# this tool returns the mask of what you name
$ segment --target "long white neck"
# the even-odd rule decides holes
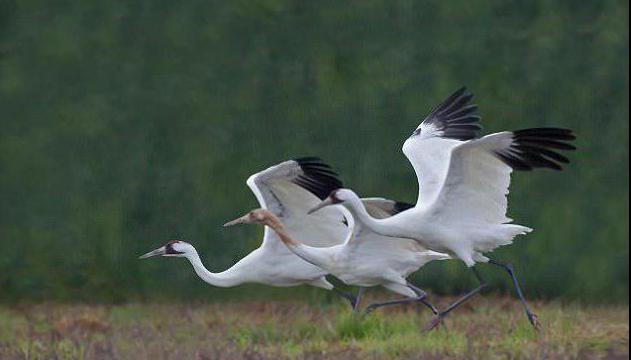
[[[188,254],[186,257],[192,265],[197,275],[205,282],[214,286],[221,287],[230,287],[238,285],[242,283],[243,281],[237,277],[231,269],[218,273],[214,273],[208,270],[203,264],[196,250],[192,254]]]
[[[367,211],[364,205],[358,197],[345,202],[343,205],[347,208],[355,220],[364,226],[378,234],[385,236],[400,237],[399,231],[400,230],[393,226],[391,221],[392,217],[384,219],[377,219],[371,216]]]

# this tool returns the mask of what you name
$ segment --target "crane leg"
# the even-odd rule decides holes
[[[390,301],[381,303],[374,303],[368,306],[364,312],[364,316],[368,315],[375,310],[382,307],[398,305],[402,305],[416,302],[420,302],[429,308],[436,314],[438,314],[438,312],[434,306],[430,302],[426,300],[427,296],[426,292],[419,288],[409,283],[406,285],[413,291],[417,294],[418,297],[399,300]]]
[[[463,304],[483,290],[488,286],[485,281],[475,267],[471,267],[472,270],[475,276],[479,283],[479,286],[466,294],[451,304],[445,311],[439,312],[425,328],[425,331],[430,331],[432,330],[441,324],[443,319],[451,312]]]
[[[338,289],[338,288],[335,287],[331,290],[338,295],[346,299],[350,302],[350,304],[354,311],[355,311],[356,306],[357,308],[359,302],[357,297],[352,294]],[[361,288],[360,291],[361,293]]]
[[[518,296],[524,308],[529,321],[536,330],[540,330],[540,323],[537,316],[533,313],[528,304],[524,296],[522,291],[518,280],[515,273],[514,266],[511,264],[506,264],[490,259],[489,263],[504,269],[508,273],[512,280],[514,286],[516,290]]]
[[[419,301],[429,308],[435,315],[439,314],[438,310],[432,303],[427,300],[427,293],[423,290],[408,282],[408,287],[409,287],[418,294],[419,298]]]
[[[353,305],[353,312],[356,314],[358,314],[360,309],[361,301],[363,295],[366,289],[367,288],[361,287],[360,287],[357,294],[355,302]]]

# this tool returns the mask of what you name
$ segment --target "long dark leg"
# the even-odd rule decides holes
[[[352,294],[338,289],[339,288],[334,287],[332,290],[333,292],[349,301],[351,306],[354,310],[357,305],[358,302],[356,297]]]
[[[421,289],[416,287],[408,282],[407,286],[418,295],[416,296],[418,297],[399,300],[390,301],[379,303],[374,303],[368,306],[364,312],[364,315],[367,315],[373,311],[379,308],[388,306],[401,305],[417,302],[421,302],[422,303],[429,308],[436,314],[438,314],[437,310],[430,302],[426,300],[427,296],[426,292]]]
[[[411,289],[417,293],[420,302],[422,303],[430,309],[435,315],[439,314],[439,310],[430,302],[427,299],[427,293],[423,290],[408,282],[408,287],[412,288]]]
[[[367,288],[361,287],[360,287],[357,294],[355,302],[353,306],[353,312],[357,314],[359,311],[362,297],[366,289]]]
[[[471,298],[476,295],[487,287],[486,281],[483,279],[481,275],[475,267],[472,267],[471,269],[479,283],[479,286],[466,294],[462,297],[453,303],[445,310],[440,313],[445,316],[458,307],[463,304]]]
[[[522,291],[518,280],[515,273],[514,266],[511,264],[506,264],[493,260],[489,260],[490,264],[500,267],[507,271],[510,276],[512,280],[518,296],[524,308],[528,318],[530,322],[536,330],[540,330],[540,324],[537,317],[531,310],[524,296]]]
[[[475,267],[472,267],[471,269],[479,283],[479,286],[466,294],[454,302],[445,310],[436,315],[433,320],[426,326],[425,330],[430,331],[437,327],[442,321],[449,313],[463,304],[469,300],[487,287],[487,285],[485,281]]]

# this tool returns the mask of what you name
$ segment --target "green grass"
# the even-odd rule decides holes
[[[411,306],[375,312],[365,319],[355,316],[342,304],[322,306],[285,302],[186,305],[134,304],[115,306],[100,306],[49,304],[13,307],[0,307],[0,359],[228,359],[329,358],[333,359],[398,358],[502,359],[507,358],[628,358],[629,307],[598,307],[564,306],[553,303],[534,303],[544,329],[538,334],[531,328],[517,302],[504,298],[479,299],[447,320],[445,326],[429,333],[421,332],[422,327],[432,318],[428,311]],[[442,306],[449,300],[443,299]]]

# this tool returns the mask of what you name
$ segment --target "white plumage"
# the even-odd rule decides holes
[[[344,217],[338,209],[331,208],[316,216],[306,216],[308,209],[321,201],[315,194],[319,194],[323,197],[333,189],[341,185],[327,165],[315,158],[303,158],[283,162],[253,175],[247,180],[247,184],[255,195],[261,206],[277,215],[287,224],[288,231],[293,234],[300,234],[310,246],[329,246],[342,243],[350,229],[344,224]],[[219,273],[212,273],[205,268],[193,246],[182,241],[175,241],[142,256],[147,257],[158,255],[186,257],[190,261],[198,275],[206,282],[216,286],[228,287],[246,283],[259,283],[272,286],[285,287],[304,284],[326,289],[333,289],[333,285],[325,279],[327,272],[297,257],[280,241],[276,233],[266,229],[261,246],[250,253],[227,270]]]
[[[448,255],[427,250],[414,240],[382,236],[369,229],[361,221],[349,216],[349,225],[352,230],[346,238],[343,244],[324,248],[318,248],[310,246],[303,242],[299,233],[293,243],[286,243],[290,249],[302,258],[324,269],[347,284],[364,287],[370,287],[380,285],[394,292],[408,297],[415,298],[419,296],[406,280],[408,276],[430,261],[448,259]],[[380,218],[388,218],[394,213],[382,210],[395,207],[392,200],[373,198],[362,200],[364,205],[371,215]]]
[[[526,170],[541,167],[560,169],[559,163],[566,163],[567,159],[553,150],[570,150],[574,148],[564,141],[575,139],[569,130],[552,128],[529,129],[512,132],[502,132],[475,139],[479,118],[475,113],[477,106],[468,104],[472,97],[462,88],[430,113],[403,146],[403,152],[407,156],[416,172],[419,184],[419,196],[415,207],[389,218],[383,219],[371,217],[353,192],[346,189],[334,191],[330,196],[330,203],[346,204],[353,215],[372,230],[382,235],[415,239],[423,246],[434,251],[445,252],[464,261],[469,266],[488,260],[483,254],[510,243],[515,236],[529,232],[530,228],[512,223],[507,216],[507,198],[511,172],[515,169]]]
[[[530,228],[515,224],[507,216],[507,198],[512,170],[530,170],[537,168],[561,169],[561,165],[570,161],[557,150],[574,150],[573,146],[567,143],[575,138],[570,130],[554,128],[537,128],[497,133],[476,139],[480,117],[474,114],[478,106],[469,104],[472,97],[463,87],[433,110],[405,142],[403,150],[415,170],[419,185],[419,196],[415,207],[389,218],[379,219],[370,216],[353,191],[346,189],[335,190],[324,203],[345,204],[355,218],[371,230],[381,235],[414,239],[424,247],[439,252],[443,252],[460,259],[470,268],[477,262],[486,262],[490,260],[484,254],[504,245],[510,244],[515,236],[531,232]],[[513,271],[508,270],[516,283]]]
[[[349,237],[354,224],[350,215],[343,207],[329,207],[313,215],[307,215],[308,210],[316,205],[334,189],[342,186],[335,173],[317,158],[302,158],[283,162],[251,176],[247,182],[262,208],[268,210],[282,221],[287,232],[313,249],[329,249],[334,246],[341,246]],[[228,269],[219,273],[214,273],[205,268],[194,246],[183,241],[173,241],[160,248],[141,256],[144,258],[158,255],[183,257],[187,258],[200,278],[210,284],[222,287],[230,287],[245,283],[259,283],[272,286],[285,287],[304,284],[331,290],[334,286],[324,277],[330,272],[297,256],[282,243],[277,233],[266,227],[261,246],[250,253]],[[395,202],[389,200],[372,198],[363,200],[366,207],[376,216],[382,217],[391,216],[395,211]],[[411,247],[419,247],[412,240]]]

